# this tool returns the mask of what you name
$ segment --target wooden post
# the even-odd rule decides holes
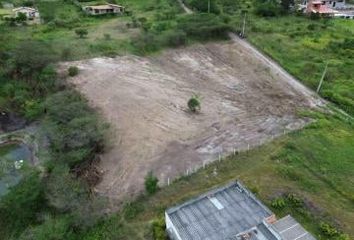
[[[327,62],[323,73],[320,81],[316,92],[319,93],[320,90],[323,82],[326,75],[326,74],[328,67],[328,62]]]
[[[244,18],[242,32],[242,37],[244,38],[245,37],[245,33],[246,21],[246,14],[245,12]]]

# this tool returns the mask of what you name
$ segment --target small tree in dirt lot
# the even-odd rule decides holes
[[[76,76],[79,72],[79,71],[78,67],[74,66],[70,66],[68,69],[68,73],[70,77]]]
[[[75,32],[79,37],[79,38],[83,38],[87,36],[88,34],[88,30],[86,29],[81,29],[83,28],[79,29],[76,29]]]
[[[195,112],[200,111],[201,107],[200,101],[198,96],[196,95],[192,96],[189,100],[188,103],[187,103],[190,110],[195,113]]]
[[[157,192],[158,188],[158,181],[159,181],[157,177],[152,174],[154,173],[150,172],[149,172],[145,178],[145,188],[147,193],[149,194],[153,194]]]

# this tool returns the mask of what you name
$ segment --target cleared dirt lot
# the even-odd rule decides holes
[[[72,63],[66,65],[77,65],[81,71],[77,77],[71,79],[72,83],[89,99],[93,106],[97,107],[112,125],[112,145],[110,150],[102,156],[101,166],[105,173],[102,181],[97,187],[97,191],[109,197],[116,203],[135,195],[144,188],[144,176],[152,170],[162,184],[166,184],[168,178],[172,179],[213,160],[218,159],[219,154],[225,155],[234,151],[258,145],[287,131],[303,127],[308,120],[296,116],[297,111],[306,108],[316,107],[321,102],[302,86],[293,82],[289,77],[255,54],[242,44],[231,42],[215,44],[198,45],[182,49],[165,51],[157,56],[148,57],[126,56],[114,58],[99,58]],[[193,94],[198,94],[202,100],[202,112],[196,115],[189,112],[186,103]]]

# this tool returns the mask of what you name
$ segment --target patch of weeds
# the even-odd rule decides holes
[[[156,240],[164,240],[168,239],[167,236],[166,229],[165,220],[163,217],[153,221],[152,225],[153,237]]]
[[[327,238],[325,239],[343,240],[350,240],[350,236],[342,232],[337,228],[331,224],[326,222],[321,222],[319,225],[320,232]]]
[[[150,195],[154,194],[155,193],[159,190],[158,182],[159,182],[158,178],[155,176],[154,176],[152,172],[149,172],[147,176],[145,178],[145,186],[146,192]]]
[[[329,237],[333,237],[339,234],[338,230],[336,228],[329,224],[324,222],[321,222],[319,227],[320,227],[321,232],[326,236]]]
[[[128,220],[134,219],[138,214],[144,211],[144,206],[138,201],[134,201],[136,202],[130,202],[125,205],[123,211],[124,218]]]
[[[273,199],[271,203],[271,206],[276,209],[284,209],[286,206],[286,202],[285,198],[281,197],[275,199]]]
[[[301,176],[300,174],[294,167],[290,166],[279,166],[277,169],[278,172],[283,178],[295,181],[299,181],[301,180]]]
[[[294,194],[288,194],[286,200],[287,198],[287,200],[290,204],[292,206],[297,208],[301,208],[304,207],[304,202],[301,198]]]

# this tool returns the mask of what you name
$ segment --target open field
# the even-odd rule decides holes
[[[131,195],[135,195],[143,189],[144,176],[151,170],[158,176],[162,184],[166,184],[168,178],[173,179],[206,163],[217,159],[219,154],[225,155],[237,150],[244,150],[261,144],[288,131],[303,127],[310,120],[297,116],[298,111],[315,107],[322,102],[301,85],[295,85],[280,72],[274,70],[247,50],[243,45],[232,43],[199,45],[183,49],[166,51],[162,55],[143,58],[134,56],[129,56],[114,58],[98,58],[85,61],[65,63],[65,66],[75,65],[80,68],[80,74],[71,81],[103,114],[114,127],[113,147],[103,156],[101,166],[105,172],[102,181],[97,187],[97,191],[116,200],[123,200]],[[200,114],[194,115],[187,110],[186,103],[193,94],[198,94],[202,100],[202,109]]]

